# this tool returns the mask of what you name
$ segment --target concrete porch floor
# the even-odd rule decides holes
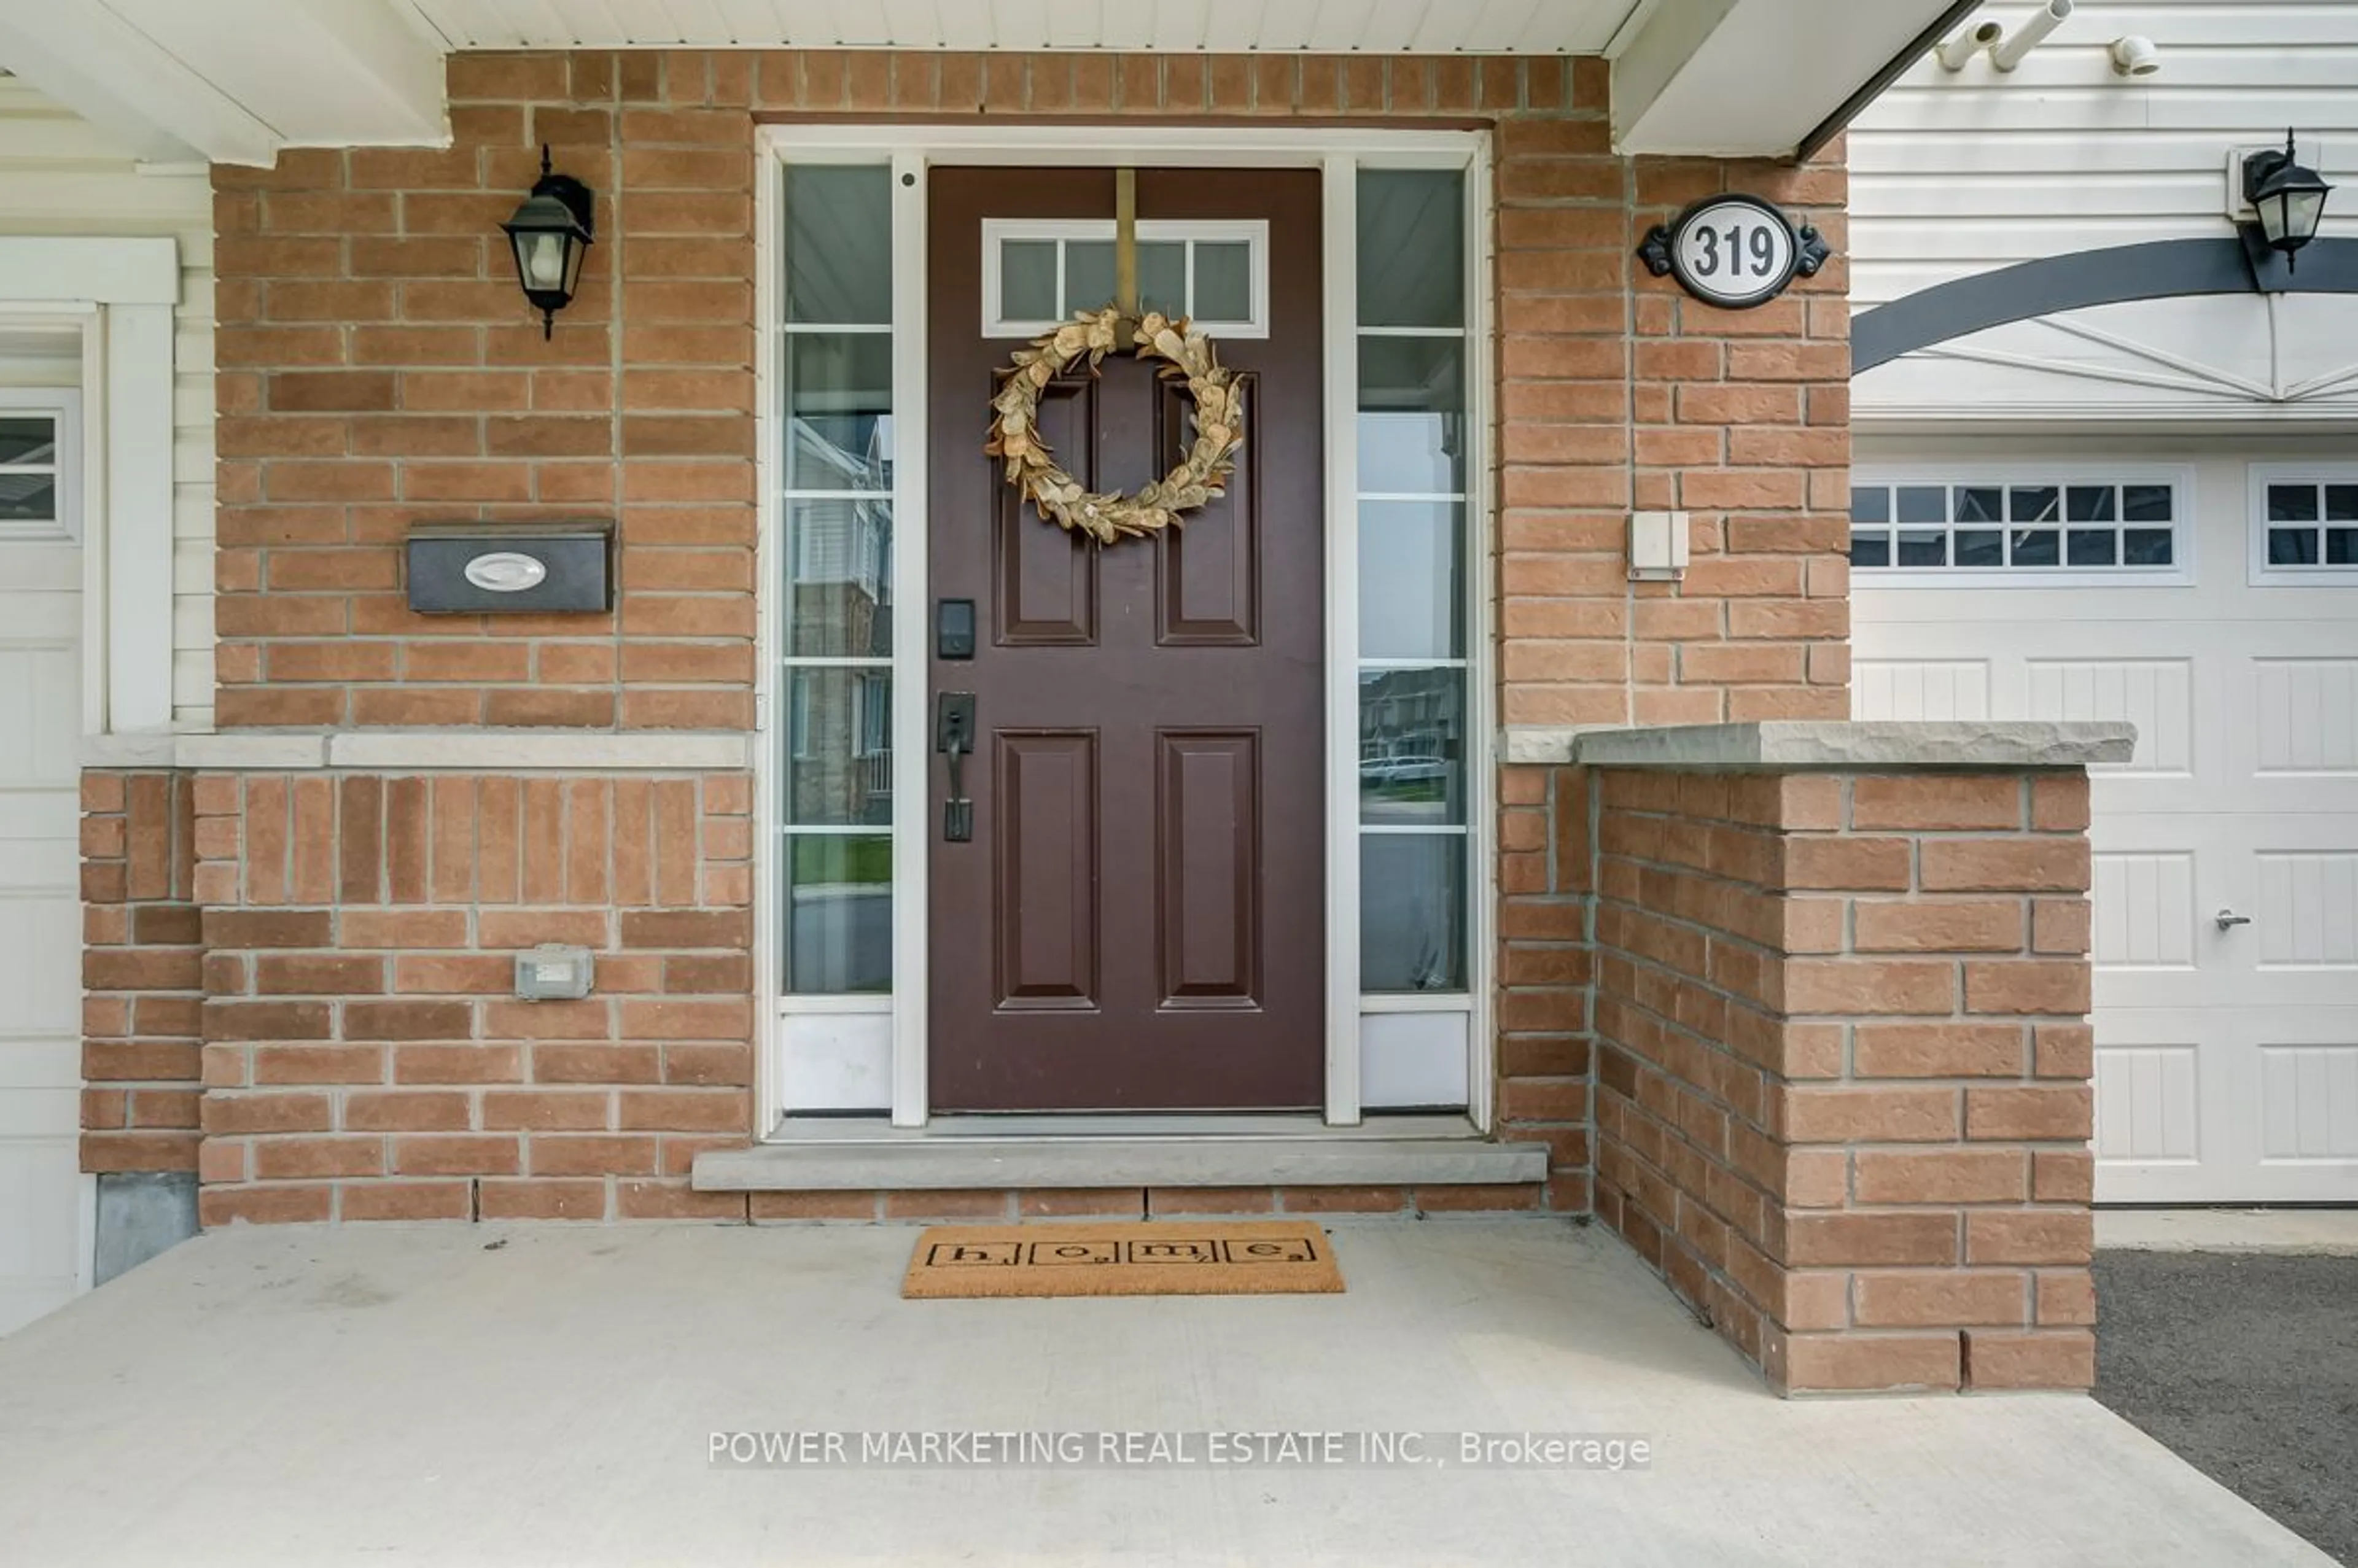
[[[1663,1563],[2325,1564],[2329,1560],[2089,1399],[2052,1396],[1778,1401],[1714,1336],[1692,1324],[1617,1240],[1555,1219],[1335,1223],[1347,1295],[902,1303],[896,1292],[914,1227],[536,1227],[238,1230],[198,1238],[0,1344],[0,1555],[25,1563]],[[713,1470],[706,1461],[712,1431],[809,1429],[1535,1431],[1648,1435],[1657,1450],[1650,1471],[1613,1473],[1490,1469]]]

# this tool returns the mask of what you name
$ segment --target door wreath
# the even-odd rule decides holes
[[[1145,537],[1184,520],[1184,514],[1221,495],[1242,443],[1242,393],[1219,362],[1211,339],[1184,317],[1175,320],[1151,310],[1133,319],[1111,305],[1095,312],[1084,311],[1016,352],[991,405],[995,412],[984,451],[1004,460],[1006,482],[1037,508],[1044,519],[1107,546],[1127,537]],[[1195,408],[1195,435],[1183,460],[1163,477],[1130,495],[1088,492],[1059,464],[1038,429],[1041,394],[1055,378],[1084,360],[1093,376],[1104,357],[1126,345],[1141,360],[1162,361],[1159,376],[1184,380]]]

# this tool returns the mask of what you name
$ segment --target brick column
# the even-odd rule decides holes
[[[191,901],[195,838],[188,775],[167,771],[90,771],[82,778],[83,1011],[81,1169],[99,1173],[192,1171],[197,1162],[200,996],[199,914]]]
[[[1597,1210],[1694,1309],[1784,1390],[2086,1388],[2093,1379],[2091,1210],[2087,786],[2083,771],[1730,773],[1615,769],[1597,771]]]

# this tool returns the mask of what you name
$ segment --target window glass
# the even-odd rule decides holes
[[[1456,667],[1361,669],[1359,679],[1360,741],[1359,787],[1361,823],[1391,827],[1462,826],[1466,822],[1464,775],[1464,670]]]
[[[884,490],[892,481],[892,340],[888,333],[786,333],[782,340],[786,375],[787,419],[784,478],[788,490]]]
[[[892,617],[893,440],[891,171],[883,167],[793,166],[785,172],[784,321],[777,335],[781,548],[761,553],[781,601],[783,640],[775,687],[782,714],[780,806],[784,838],[781,944],[789,994],[822,995],[891,991],[892,758]],[[1054,308],[1055,246],[1001,249],[1002,288]]]
[[[46,415],[0,416],[0,466],[54,466],[56,460],[56,420]]]
[[[1389,659],[1463,657],[1466,605],[1464,507],[1454,502],[1367,501],[1359,508],[1359,577],[1360,652],[1363,657]]]
[[[1463,176],[1455,170],[1369,170],[1361,171],[1357,179],[1357,232],[1359,323],[1362,327],[1398,328],[1462,327],[1465,318]]]
[[[892,840],[884,835],[792,835],[787,838],[786,989],[794,994],[815,995],[890,991],[892,988]]]
[[[2170,484],[2093,480],[2061,483],[2039,482],[2034,476],[2014,483],[1916,481],[1858,485],[1851,490],[1852,564],[1859,568],[1923,571],[2100,570],[2167,568],[2175,563],[2174,492]]]
[[[1465,427],[1464,341],[1458,338],[1361,337],[1359,343],[1359,487],[1363,492],[1402,494],[1452,494],[1462,491]]]
[[[1061,317],[1058,297],[1059,246],[1053,241],[1010,240],[1001,243],[1001,317],[1011,321],[1054,321]]]
[[[803,667],[791,671],[790,735],[791,760],[787,784],[787,821],[795,826],[888,825],[891,817],[892,788],[890,734],[891,671],[880,668]]]
[[[1191,309],[1196,319],[1208,322],[1244,322],[1252,319],[1250,245],[1242,242],[1200,242],[1193,245],[1194,290]]]
[[[1465,922],[1467,840],[1463,835],[1368,834],[1361,837],[1361,988],[1369,994],[1463,990],[1466,987]]]
[[[2266,481],[2262,488],[2265,534],[2263,545],[2265,565],[2270,568],[2358,568],[2358,481],[2346,478],[2295,477]]]
[[[797,323],[883,325],[891,321],[891,190],[889,168],[882,166],[791,166],[785,172],[786,222],[784,319]]]
[[[785,507],[789,543],[784,614],[786,651],[791,656],[809,658],[891,658],[892,511],[882,498],[819,497],[789,499]]]
[[[1462,992],[1466,989],[1467,867],[1473,850],[1467,799],[1467,528],[1462,497],[1467,487],[1466,290],[1464,174],[1458,170],[1361,169],[1357,180],[1360,657],[1358,676],[1362,989],[1367,992]],[[1199,252],[1197,287],[1206,282]]]

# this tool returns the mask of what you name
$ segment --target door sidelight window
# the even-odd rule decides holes
[[[892,982],[892,806],[896,779],[891,741],[893,427],[891,170],[876,166],[791,165],[784,174],[785,247],[776,334],[779,515],[784,532],[776,583],[783,629],[778,688],[786,695],[779,794],[785,907],[782,923],[786,991],[798,996],[889,991]]]

